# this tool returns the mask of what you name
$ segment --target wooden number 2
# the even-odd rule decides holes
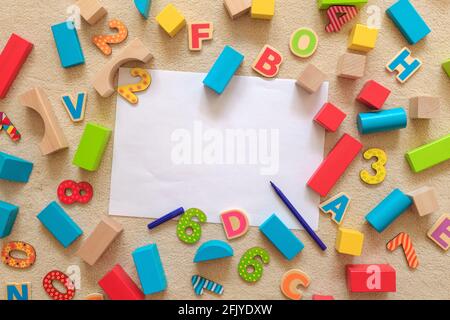
[[[378,184],[385,180],[386,174],[385,165],[387,161],[387,157],[385,152],[383,150],[375,148],[366,150],[363,155],[366,160],[369,160],[374,157],[378,159],[371,166],[373,170],[375,170],[376,174],[372,175],[366,170],[362,170],[360,173],[360,178],[366,183],[372,185]]]
[[[118,93],[125,99],[132,104],[138,104],[138,97],[133,93],[144,91],[150,86],[152,79],[149,73],[145,69],[139,68],[133,68],[130,72],[133,77],[140,77],[141,81],[135,84],[131,84],[123,85],[118,87]]]
[[[103,54],[107,55],[111,55],[112,50],[109,44],[117,44],[122,42],[126,39],[128,35],[128,31],[126,25],[119,20],[115,19],[109,22],[109,27],[112,29],[117,29],[118,33],[111,35],[97,35],[92,38],[93,43],[101,50]]]

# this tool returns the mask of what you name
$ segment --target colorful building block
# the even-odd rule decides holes
[[[420,216],[424,216],[435,212],[439,210],[439,206],[436,191],[433,187],[425,186],[417,189],[407,194],[412,198],[413,204],[413,210]]]
[[[339,32],[343,26],[351,20],[357,15],[358,11],[355,6],[347,6],[335,5],[337,6],[332,6],[327,9],[327,16],[330,23],[325,27],[325,31],[329,33],[334,32]]]
[[[363,87],[357,97],[356,100],[364,104],[370,108],[375,109],[381,109],[388,98],[392,90],[390,90],[379,83],[373,80],[368,80]]]
[[[214,28],[212,22],[197,22],[193,23],[188,23],[188,35],[189,49],[192,51],[200,51],[202,48],[203,41],[207,40],[211,40],[213,37],[213,32]]]
[[[214,91],[218,94],[222,93],[228,85],[237,70],[241,65],[244,59],[243,55],[230,46],[226,45],[222,52],[204,79],[203,82],[204,85]]]
[[[373,112],[363,113],[359,113],[357,117],[357,123],[358,131],[362,134],[366,134],[396,130],[406,128],[408,120],[407,114],[404,108],[400,107],[399,108],[395,108]]]
[[[276,76],[280,70],[280,66],[283,61],[283,57],[281,53],[277,50],[269,45],[265,45],[262,49],[252,65],[253,70],[265,77],[271,78]]]
[[[145,296],[144,294],[133,281],[127,273],[123,269],[120,264],[116,264],[112,270],[110,271],[98,281],[99,286],[102,288],[111,300],[144,300]]]
[[[147,19],[149,18],[149,13],[151,5],[151,0],[134,0],[135,7],[144,18]]]
[[[81,236],[83,232],[80,228],[64,210],[57,202],[53,201],[36,216],[40,221],[53,236],[66,248],[72,244],[77,238]]]
[[[107,216],[103,216],[101,220],[94,230],[77,251],[76,255],[82,259],[91,266],[94,265],[103,254],[110,246],[115,239],[119,236],[123,229],[122,225],[113,219]]]
[[[331,6],[341,5],[342,6],[355,6],[360,7],[364,5],[369,1],[367,0],[317,0],[317,4],[319,9],[327,9]]]
[[[310,285],[311,281],[309,276],[301,270],[297,269],[293,269],[286,272],[282,277],[280,287],[283,294],[288,298],[292,300],[302,300],[303,294],[299,289],[300,286],[306,288]]]
[[[415,174],[450,159],[450,134],[449,134],[439,139],[434,141],[407,152],[405,156],[407,161],[411,169]]]
[[[0,99],[5,98],[12,84],[17,76],[23,65],[27,59],[33,48],[33,44],[13,33],[10,37],[7,43],[2,51],[0,55]]]
[[[158,250],[157,245],[155,244],[151,244],[136,249],[132,253],[133,260],[137,271],[144,294],[152,294],[163,291],[167,288],[167,283],[165,274]]]
[[[21,138],[21,134],[13,124],[9,118],[4,112],[0,112],[0,131],[4,130],[12,140],[16,142],[20,140]]]
[[[156,17],[156,20],[161,27],[168,33],[170,37],[174,37],[186,24],[186,21],[184,17],[177,9],[173,4],[169,3]]]
[[[31,300],[31,283],[28,282],[24,283],[6,283],[7,299],[9,301],[16,300],[20,300],[22,301],[27,300]]]
[[[391,72],[397,71],[396,79],[401,83],[405,82],[414,74],[418,71],[422,64],[421,60],[416,58],[412,58],[411,53],[409,49],[405,47],[386,65],[387,70]]]
[[[364,52],[368,52],[375,48],[377,38],[378,34],[378,29],[373,28],[360,24],[356,24],[353,28],[350,34],[348,44],[348,49]]]
[[[347,115],[340,109],[331,103],[327,102],[323,106],[315,116],[314,121],[323,127],[328,131],[335,132],[339,127],[346,117]]]
[[[196,263],[229,257],[233,256],[234,252],[231,246],[225,242],[220,240],[209,240],[201,245],[198,249],[196,253],[193,261]]]
[[[373,228],[380,232],[384,231],[389,225],[403,213],[412,205],[412,201],[409,196],[408,196],[398,189],[394,189],[392,192],[367,214],[365,218]]]
[[[339,58],[337,68],[337,76],[340,77],[350,79],[357,79],[363,77],[365,73],[366,63],[366,56],[364,55],[349,53],[345,53]]]
[[[335,300],[333,296],[327,295],[321,295],[315,294],[312,296],[312,300]]]
[[[307,183],[309,187],[323,197],[326,196],[346,170],[353,160],[358,155],[362,148],[361,142],[347,134],[344,134],[311,177]]]
[[[111,130],[102,126],[91,123],[87,123],[76,152],[73,160],[73,164],[83,169],[90,171],[96,171],[98,168],[102,159],[105,150],[111,135]]]
[[[259,229],[272,243],[284,256],[286,259],[291,260],[299,253],[304,249],[304,245],[287,227],[278,217],[276,214],[273,214],[268,218],[260,225]]]
[[[0,200],[0,239],[7,237],[10,234],[16,219],[18,213],[19,207],[9,203]]]
[[[104,17],[107,13],[107,11],[98,0],[80,0],[75,4],[79,7],[81,16],[91,25],[94,25]]]
[[[416,10],[409,0],[399,0],[386,10],[387,15],[389,16],[410,44],[415,44],[418,42],[431,32],[430,28]]]
[[[346,266],[347,286],[350,292],[396,292],[396,272],[394,268],[387,264],[351,264]]]
[[[442,67],[445,72],[449,78],[450,76],[450,59],[447,60],[442,63]]]
[[[67,68],[79,65],[85,63],[85,59],[83,53],[76,29],[72,21],[67,21],[51,26],[51,28],[55,43],[60,59],[62,67]]]
[[[234,239],[242,236],[247,233],[249,226],[249,221],[247,215],[241,210],[231,209],[233,210],[228,210],[220,214],[220,218],[222,222],[225,234],[228,240]]]
[[[69,116],[73,122],[79,122],[83,120],[84,118],[85,110],[87,99],[87,93],[85,92],[81,92],[77,94],[77,100],[73,99],[71,95],[66,95],[61,97],[62,103]]]
[[[297,79],[296,84],[305,90],[309,93],[313,93],[317,91],[321,87],[323,83],[326,79],[326,74],[324,73],[313,64],[309,63],[301,73]]]
[[[272,19],[275,13],[275,0],[252,0],[251,11],[251,16],[252,18],[261,19],[268,19],[268,20]]]
[[[409,112],[410,118],[415,119],[428,119],[437,118],[440,113],[440,100],[438,97],[424,96],[417,96],[419,97],[414,97],[410,99]]]
[[[351,255],[356,256],[361,256],[364,240],[364,234],[356,230],[349,229],[343,228],[339,228],[338,233],[336,240],[336,249],[339,253]]]
[[[304,58],[310,57],[316,50],[319,42],[317,34],[310,28],[302,27],[293,32],[290,38],[290,49],[293,54],[299,57]]]
[[[0,179],[6,180],[14,182],[28,182],[31,173],[33,168],[33,163],[25,160],[5,153],[0,151]]]
[[[341,192],[327,200],[319,205],[320,210],[325,213],[331,213],[331,218],[337,225],[341,224],[349,206],[351,198],[345,193]]]
[[[250,11],[252,3],[252,0],[224,0],[224,5],[231,18],[234,19]]]
[[[427,234],[429,238],[445,251],[449,250],[450,244],[450,214],[443,214],[430,229]]]

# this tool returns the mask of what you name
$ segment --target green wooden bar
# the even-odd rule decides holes
[[[450,134],[442,138],[417,148],[406,153],[406,158],[411,168],[415,173],[420,172],[433,166],[450,159]]]
[[[359,7],[363,6],[363,5],[367,4],[368,0],[319,0],[317,1],[319,9],[327,9],[331,6],[342,5],[346,5],[348,6],[353,5]]]

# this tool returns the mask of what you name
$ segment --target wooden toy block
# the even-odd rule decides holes
[[[220,240],[209,240],[201,245],[198,249],[193,260],[195,263],[219,259],[230,257],[234,255],[234,252],[231,246],[225,242]]]
[[[84,120],[85,110],[87,99],[87,93],[85,92],[80,92],[77,95],[76,101],[71,95],[65,95],[61,97],[61,99],[62,103],[70,118],[73,122],[79,122]]]
[[[275,0],[252,0],[251,9],[251,16],[252,18],[261,19],[265,19],[269,20],[272,19],[275,13]]]
[[[23,283],[6,283],[7,299],[9,301],[16,300],[20,300],[22,301],[27,300],[31,300],[31,284],[30,282],[27,282]]]
[[[317,34],[313,30],[309,28],[302,27],[293,32],[290,38],[290,49],[293,54],[299,57],[304,58],[310,57],[316,50],[319,42]]]
[[[73,164],[85,170],[92,171],[96,171],[98,168],[103,157],[103,155],[111,135],[111,130],[102,126],[91,123],[87,123],[76,152],[73,159]]]
[[[395,189],[373,209],[367,214],[365,218],[373,228],[380,232],[384,231],[389,225],[403,213],[412,205],[412,201],[409,196],[408,196],[398,189]]]
[[[0,200],[0,239],[7,237],[10,234],[15,222],[18,213],[19,207],[9,203]]]
[[[85,298],[84,300],[104,300],[104,295],[100,293],[91,293],[93,294],[88,294]]]
[[[413,191],[407,194],[412,198],[413,204],[413,210],[420,216],[424,216],[435,212],[439,210],[437,195],[434,187],[424,186],[420,188]]]
[[[296,84],[305,90],[309,93],[313,93],[317,91],[321,86],[326,79],[326,75],[319,69],[315,66],[313,64],[309,63],[299,76],[297,79]]]
[[[358,129],[361,134],[367,134],[379,132],[383,132],[401,129],[406,128],[408,120],[407,114],[404,108],[400,107],[399,108],[395,108],[373,112],[363,113],[359,113],[357,117],[357,125]]]
[[[65,248],[71,245],[77,238],[81,236],[83,232],[80,228],[64,210],[57,202],[53,201],[36,216],[40,221],[46,228],[61,244]]]
[[[124,64],[131,61],[135,60],[140,61],[143,63],[148,63],[153,57],[149,50],[146,48],[140,40],[136,38],[130,43],[118,54],[109,61],[101,70],[96,76],[92,84],[96,91],[103,97],[108,97],[112,95],[115,91],[113,83],[114,78],[119,68]]]
[[[42,284],[45,291],[52,299],[60,301],[65,300],[72,300],[75,295],[76,289],[72,280],[64,273],[60,271],[56,270],[51,270],[44,278]],[[65,288],[64,292],[59,291],[54,285],[53,282],[58,282]]]
[[[312,300],[335,300],[333,296],[327,295],[321,295],[315,294],[312,296]]]
[[[186,21],[184,17],[176,8],[173,4],[169,3],[156,17],[156,20],[161,27],[168,33],[170,37],[174,37],[186,24]]]
[[[33,168],[33,163],[25,160],[5,153],[0,151],[0,179],[6,180],[14,182],[20,182],[24,183],[28,181]]]
[[[355,6],[360,7],[364,5],[369,1],[367,0],[317,0],[318,8],[324,10],[322,9],[327,9],[331,6],[339,5],[346,6]]]
[[[303,296],[302,292],[299,290],[299,286],[306,288],[310,285],[311,281],[309,276],[301,270],[297,269],[293,269],[288,271],[282,276],[281,283],[280,287],[283,294],[288,298],[292,300],[301,300]]]
[[[339,253],[351,255],[356,256],[361,256],[364,240],[364,234],[358,231],[350,229],[343,228],[339,228],[338,233],[336,240],[336,249]]]
[[[101,279],[97,282],[111,300],[144,300],[145,298],[144,294],[133,281],[127,273],[126,273],[119,263],[110,271]]]
[[[418,71],[422,64],[421,60],[416,58],[412,58],[411,53],[409,49],[405,47],[385,66],[390,73],[395,71],[398,73],[396,79],[401,83],[405,82],[414,74]]]
[[[51,28],[56,47],[60,58],[61,64],[63,68],[67,68],[79,65],[85,63],[85,59],[83,53],[76,29],[72,21],[67,21],[51,26]]]
[[[76,3],[78,7],[79,7],[81,16],[91,25],[94,25],[100,20],[107,14],[107,11],[98,0],[80,0]]]
[[[260,225],[259,229],[271,242],[284,256],[286,259],[291,260],[299,253],[304,249],[304,245],[287,227],[278,217],[276,214],[273,214]]]
[[[156,244],[151,244],[136,249],[132,254],[135,265],[140,281],[144,294],[152,294],[166,290],[167,284],[166,278],[163,267],[158,250],[158,249]]]
[[[42,89],[37,87],[26,92],[19,96],[19,100],[21,104],[34,110],[40,115],[44,123],[44,135],[39,145],[40,150],[43,155],[47,155],[58,151],[68,147],[68,143],[61,128],[60,127],[54,113],[53,108],[46,94]]]
[[[224,5],[227,11],[231,18],[231,19],[235,19],[250,11],[251,6],[252,4],[252,0],[224,0]]]
[[[350,79],[357,79],[363,77],[365,73],[366,63],[366,56],[364,55],[349,53],[345,53],[338,59],[337,73],[338,77]]]
[[[450,214],[443,214],[430,229],[427,234],[429,238],[445,251],[449,250],[450,244]]]
[[[344,134],[311,177],[307,183],[309,187],[323,197],[325,197],[344,173],[353,160],[358,155],[362,148],[361,142],[347,134]]]
[[[320,125],[328,131],[335,132],[339,127],[346,117],[347,115],[340,109],[331,103],[327,102],[315,116],[314,121]]]
[[[351,264],[346,266],[347,286],[350,292],[396,292],[396,272],[394,268],[387,264]]]
[[[372,148],[365,151],[363,155],[364,159],[369,160],[375,157],[376,161],[371,164],[371,167],[375,173],[375,175],[365,169],[360,171],[360,177],[362,181],[370,185],[375,185],[383,182],[386,177],[386,170],[385,166],[387,162],[387,157],[386,153],[382,150],[377,148]]]
[[[339,5],[335,6],[332,6],[327,9],[327,16],[330,23],[325,27],[325,31],[329,33],[334,32],[339,32],[343,26],[356,16],[358,12],[357,8],[354,6],[344,6]]]
[[[7,43],[2,51],[0,55],[0,99],[5,98],[11,86],[21,69],[23,65],[27,59],[33,48],[33,44],[13,33],[10,37]]]
[[[247,215],[243,211],[234,209],[230,210],[224,212],[220,214],[220,218],[222,222],[225,233],[228,240],[234,239],[242,236],[246,234],[248,230],[249,226],[249,221]]]
[[[283,61],[282,54],[277,50],[269,45],[265,45],[262,49],[252,65],[253,70],[265,77],[271,78],[276,76],[279,72],[280,66]]]
[[[416,10],[409,0],[399,0],[386,10],[387,15],[389,16],[410,44],[415,44],[425,37],[425,36],[431,32],[431,30],[423,19]]]
[[[363,87],[357,97],[356,100],[364,104],[370,108],[375,109],[381,109],[388,98],[392,90],[390,90],[379,83],[373,80],[368,80]]]
[[[223,294],[224,290],[223,286],[215,282],[205,278],[198,275],[194,275],[191,279],[191,282],[194,289],[195,294],[198,295],[202,295],[205,289],[219,295]]]
[[[428,119],[437,118],[440,113],[440,101],[438,97],[422,96],[410,98],[409,114],[411,118],[416,119]]]
[[[442,67],[445,72],[449,78],[450,76],[450,59],[446,60],[446,61],[442,63]]]
[[[411,170],[415,173],[417,173],[441,163],[450,159],[450,133],[448,135],[429,143],[407,152],[405,156],[407,161],[410,166]]]
[[[149,18],[149,13],[152,1],[150,0],[134,0],[135,7],[144,18],[147,19]]]
[[[419,263],[412,241],[410,237],[407,233],[401,232],[395,237],[387,243],[387,248],[390,252],[395,250],[400,246],[402,246],[406,259],[410,268],[415,269],[418,267]]]
[[[340,225],[346,213],[350,203],[351,198],[345,193],[342,192],[332,197],[319,205],[320,210],[325,213],[331,213],[331,218],[336,224]]]
[[[241,65],[244,59],[243,55],[230,46],[226,45],[223,50],[203,81],[203,84],[218,94],[222,93],[228,85],[237,70]]]
[[[92,266],[94,265],[103,254],[110,246],[115,239],[119,236],[123,229],[122,225],[117,222],[113,219],[107,216],[103,216],[102,219],[88,238],[84,242],[78,250],[76,255],[82,259],[87,263]]]
[[[188,35],[189,49],[192,51],[200,51],[202,48],[203,41],[207,40],[211,40],[213,37],[213,22],[197,22],[195,23],[188,23]]]
[[[12,123],[8,116],[3,112],[0,112],[0,131],[4,129],[11,139],[12,140],[16,142],[20,140],[21,139],[21,135],[19,131],[17,129]]]
[[[356,24],[351,31],[348,43],[348,49],[364,52],[368,52],[375,48],[377,38],[378,34],[378,29],[373,28],[360,24]]]
[[[128,35],[128,29],[124,23],[117,19],[113,19],[108,24],[111,30],[112,28],[118,31],[114,34],[96,35],[92,37],[92,41],[97,47],[104,55],[111,55],[112,51],[111,44],[117,44],[121,43],[127,39]]]

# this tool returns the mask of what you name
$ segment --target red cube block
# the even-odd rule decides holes
[[[360,102],[371,108],[376,109],[381,109],[391,92],[390,90],[373,80],[367,81],[359,94],[356,99]]]
[[[346,265],[347,285],[350,292],[396,292],[396,272],[394,268],[387,264],[352,264]]]
[[[319,112],[315,116],[314,120],[328,131],[335,132],[341,124],[346,117],[346,114],[336,106],[330,103],[325,103]]]
[[[120,264],[116,264],[113,269],[106,274],[103,278],[98,281],[98,283],[108,296],[112,300],[144,300],[145,296],[143,293],[121,266]]]

